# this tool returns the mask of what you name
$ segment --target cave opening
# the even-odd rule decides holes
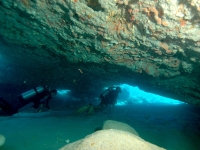
[[[120,85],[120,86],[122,90],[122,92],[123,93],[119,94],[119,99],[117,105],[127,105],[136,104],[153,105],[173,105],[184,104],[184,102],[177,100],[169,98],[155,94],[146,92],[142,90],[136,86],[132,86],[127,84],[124,84]]]
[[[118,85],[114,85],[114,87],[120,86],[118,87],[120,87],[122,91],[118,96],[117,103],[114,105],[119,106],[132,106],[134,107],[139,105],[144,107],[149,106],[173,106],[182,104],[186,104],[184,102],[166,97],[151,93],[146,92],[142,90],[138,87],[137,86],[133,86],[126,84],[122,84]],[[72,95],[70,90],[66,89],[58,89],[58,94],[55,99],[61,102],[51,102],[56,104],[53,105],[59,105],[59,103],[63,103],[65,106],[71,108],[69,109],[73,109],[77,107],[75,106],[80,103],[82,105],[90,103],[94,105],[98,105],[100,102],[100,100],[99,95],[102,93],[97,94],[96,97],[91,97],[88,95],[83,95],[86,97],[82,97],[82,98],[77,95]],[[102,90],[102,92],[109,88],[110,87],[104,87]],[[70,106],[75,105],[72,107]]]

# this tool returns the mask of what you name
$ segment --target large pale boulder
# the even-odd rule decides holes
[[[100,150],[98,149],[107,150],[164,150],[164,149],[152,144],[148,142],[147,142],[138,136],[133,134],[129,132],[123,131],[121,130],[112,129],[108,130],[104,130],[98,131],[88,136],[83,139],[76,142],[74,142],[65,146],[58,150]]]
[[[127,124],[125,123],[112,120],[108,120],[104,122],[103,127],[104,130],[109,129],[116,129],[126,131],[136,135],[139,136],[139,135],[136,130]]]
[[[0,148],[5,142],[5,138],[1,133],[0,136]]]

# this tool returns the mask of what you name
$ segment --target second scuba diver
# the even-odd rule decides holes
[[[78,114],[81,113],[86,112],[86,115],[90,115],[96,110],[101,110],[107,106],[111,105],[115,105],[116,101],[117,103],[118,94],[121,93],[121,89],[120,87],[116,87],[112,86],[107,89],[101,94],[100,95],[99,97],[101,101],[99,105],[92,105],[91,103],[87,105],[80,108],[74,112],[74,114]]]

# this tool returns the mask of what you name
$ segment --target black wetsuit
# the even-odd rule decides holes
[[[1,97],[0,98],[0,107],[2,110],[2,112],[0,112],[4,115],[11,115],[18,112],[18,109],[17,109],[10,103],[5,100]]]
[[[118,97],[118,93],[120,93],[116,90],[112,90],[105,96],[100,95],[101,102],[100,105],[106,105],[106,106],[110,105],[114,105],[116,102]]]
[[[52,99],[51,94],[49,91],[45,91],[41,93],[40,94],[35,96],[31,101],[32,102],[34,102],[34,107],[33,105],[34,109],[37,109],[41,103],[45,103],[45,106],[48,107],[49,110],[49,100]],[[45,96],[47,96],[48,95],[47,99],[45,101],[41,102],[42,98],[43,100]]]
[[[44,102],[42,102],[43,103],[45,103],[45,108],[46,106],[49,110],[49,100],[52,99],[50,91],[46,90],[45,89],[42,93],[38,94],[35,96],[27,100],[23,100],[21,97],[17,97],[19,98],[13,103],[11,103],[5,100],[1,97],[0,98],[0,107],[2,110],[4,114],[2,115],[12,115],[18,112],[19,109],[32,102],[34,103],[34,109],[37,109],[39,106],[41,104],[41,100],[45,98],[45,96],[47,96],[48,94],[48,96]]]

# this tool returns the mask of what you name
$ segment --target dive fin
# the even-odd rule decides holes
[[[77,114],[82,113],[86,111],[87,111],[90,106],[91,105],[87,105],[85,106],[84,106],[80,108],[73,112],[73,114]]]
[[[94,113],[94,107],[91,105],[89,108],[89,109],[86,115],[90,115]]]

